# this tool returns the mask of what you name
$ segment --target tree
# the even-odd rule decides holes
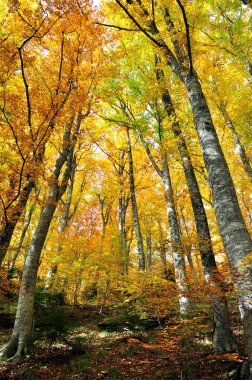
[[[50,4],[41,5],[36,4],[31,12],[29,5],[25,4],[14,6],[8,5],[9,19],[3,21],[6,27],[4,34],[4,47],[1,53],[5,59],[2,68],[3,78],[1,96],[1,108],[4,126],[4,133],[10,146],[16,153],[14,170],[9,172],[10,180],[9,188],[1,199],[3,214],[0,236],[0,266],[4,258],[10,243],[16,225],[26,205],[37,178],[40,173],[46,144],[53,132],[55,122],[73,89],[73,65],[65,53],[66,37],[64,32],[66,20],[64,16],[69,12],[69,7],[66,3],[62,9],[55,8],[55,12],[50,12]],[[56,66],[48,68],[47,63],[50,60],[57,62]],[[19,92],[22,96],[16,96]],[[33,169],[36,165],[36,173]],[[60,28],[62,33],[58,34]],[[63,60],[68,63],[63,64]]]
[[[6,357],[20,356],[27,348],[27,339],[32,330],[33,318],[33,311],[35,292],[35,288],[40,257],[45,241],[50,224],[58,203],[60,199],[66,190],[69,177],[72,169],[73,161],[73,154],[74,146],[73,142],[76,138],[76,134],[74,134],[74,139],[72,142],[71,133],[72,125],[74,119],[72,118],[66,127],[63,139],[62,149],[56,162],[52,173],[52,177],[50,182],[48,196],[46,203],[41,213],[39,221],[33,238],[28,250],[27,256],[25,262],[20,291],[16,316],[12,336],[8,344],[2,349],[1,356]],[[66,166],[61,183],[59,183],[59,177],[65,162]],[[81,118],[78,114],[77,126],[74,133],[79,132]]]
[[[239,206],[231,175],[218,139],[206,98],[203,92],[193,61],[191,45],[190,30],[187,17],[186,9],[179,0],[177,0],[177,9],[181,11],[180,25],[183,25],[183,30],[177,38],[179,31],[174,24],[167,7],[162,9],[153,5],[151,14],[144,3],[131,1],[127,5],[119,0],[115,0],[118,5],[135,25],[154,45],[160,52],[175,75],[179,78],[186,88],[191,106],[204,160],[208,173],[209,182],[213,195],[214,208],[223,242],[228,256],[244,328],[246,344],[246,350],[249,357],[250,370],[252,374],[252,320],[251,299],[252,289],[250,264],[244,264],[252,250],[252,242],[243,219]],[[156,23],[155,10],[159,13],[166,25],[176,56],[165,41],[165,37]]]

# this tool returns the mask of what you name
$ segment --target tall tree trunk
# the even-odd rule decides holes
[[[164,234],[162,226],[160,221],[158,221],[159,231],[159,240],[158,238],[159,246],[159,251],[161,260],[163,264],[164,270],[163,270],[165,277],[167,273],[167,262],[166,253],[167,251],[166,244],[167,246],[166,239],[164,239]]]
[[[179,290],[179,295],[180,313],[181,317],[186,317],[189,313],[191,308],[190,301],[188,297],[188,287],[186,275],[185,265],[185,261],[183,253],[180,230],[176,211],[173,192],[169,168],[167,162],[167,153],[162,151],[162,178],[164,186],[164,191],[168,220],[171,238],[172,249],[174,266],[175,274],[175,280]]]
[[[192,75],[187,75],[184,82],[188,92],[190,101],[205,163],[208,173],[209,183],[212,190],[214,208],[218,223],[220,232],[227,254],[236,293],[245,335],[246,351],[249,357],[251,377],[252,377],[252,268],[247,259],[252,251],[252,242],[245,224],[238,202],[233,182],[214,127],[209,109],[199,81],[195,73]]]
[[[9,270],[13,269],[15,265],[15,263],[18,257],[22,247],[23,243],[25,237],[30,224],[33,213],[35,209],[35,204],[36,203],[32,204],[28,214],[28,216],[21,234],[17,247],[12,258],[9,266]]]
[[[19,295],[18,303],[14,327],[11,338],[7,345],[1,350],[1,357],[6,358],[17,357],[26,351],[28,343],[28,338],[32,329],[35,288],[38,268],[40,261],[40,257],[53,216],[55,210],[60,199],[66,190],[67,186],[67,182],[69,178],[73,161],[73,154],[74,144],[76,140],[76,135],[73,136],[72,141],[70,141],[72,122],[66,128],[64,133],[62,150],[57,158],[50,183],[48,197],[45,205],[41,213],[39,221],[31,243],[29,247],[25,263]],[[66,164],[61,184],[59,182],[59,177],[65,162]],[[82,119],[78,117],[77,121],[78,129]],[[76,131],[78,130],[76,126]]]
[[[177,37],[177,33],[170,34],[176,54],[175,56],[158,29],[155,21],[149,14],[148,10],[144,8],[143,4],[139,1],[143,11],[142,15],[145,19],[145,26],[141,26],[132,13],[120,0],[115,0],[116,2],[127,15],[148,38],[156,45],[175,75],[183,82],[187,90],[202,151],[205,163],[208,173],[209,183],[212,191],[213,197],[214,208],[217,219],[222,240],[227,253],[244,329],[246,352],[249,358],[250,374],[249,376],[252,380],[252,267],[248,260],[252,250],[252,242],[245,224],[238,202],[233,182],[213,124],[209,108],[196,72],[193,67],[192,52],[191,53],[189,26],[187,19],[185,10],[180,0],[177,0],[183,19],[186,32],[186,44],[187,50],[185,55],[184,46]],[[174,25],[169,16],[169,11],[165,7],[164,18],[169,32],[174,32]]]
[[[128,267],[129,261],[127,245],[127,239],[126,224],[125,226],[126,220],[126,213],[129,201],[129,197],[125,195],[123,175],[125,164],[124,157],[126,152],[124,150],[121,154],[119,165],[118,174],[119,188],[118,211],[119,234],[119,243],[120,251],[119,249],[120,254],[119,261],[121,265],[121,272],[124,276],[128,274]]]
[[[28,199],[33,188],[35,184],[33,179],[29,178],[22,191],[18,202],[17,205],[12,208],[12,210],[7,217],[6,223],[0,232],[0,268],[4,259],[10,244],[13,233],[17,223],[26,206]]]
[[[139,262],[139,270],[144,271],[145,269],[145,257],[144,252],[142,235],[141,231],[139,218],[138,214],[138,210],[135,192],[134,171],[133,160],[131,144],[129,131],[128,127],[126,131],[127,133],[127,143],[128,147],[129,165],[129,173],[130,185],[131,199],[133,216],[135,232],[137,241],[137,246]]]
[[[234,336],[231,328],[227,302],[225,296],[223,286],[223,280],[219,274],[214,255],[211,242],[211,238],[207,218],[202,199],[185,139],[181,130],[175,110],[166,84],[163,70],[157,66],[156,71],[156,76],[162,92],[162,99],[164,107],[168,116],[172,120],[172,129],[174,134],[177,138],[177,144],[181,159],[191,200],[199,243],[199,249],[203,267],[205,280],[210,286],[210,288],[216,288],[218,295],[216,293],[215,300],[210,294],[210,301],[213,309],[215,325],[213,338],[214,350],[217,352],[238,351],[238,345]],[[161,61],[156,53],[156,65]]]
[[[120,194],[118,202],[119,204],[118,212],[119,232],[119,238],[120,256],[119,258],[121,265],[122,270],[121,271],[122,274],[127,275],[128,273],[128,265],[127,244],[127,236],[125,224],[126,218],[126,214],[127,204],[123,195],[120,190]]]
[[[180,314],[182,318],[188,315],[191,308],[189,299],[186,293],[188,293],[188,286],[186,278],[185,265],[185,259],[184,261],[180,230],[175,205],[171,180],[168,164],[166,150],[164,146],[163,137],[164,134],[162,122],[158,121],[160,144],[160,150],[162,169],[160,169],[156,161],[152,155],[148,145],[141,132],[137,127],[137,132],[145,148],[147,154],[158,175],[162,178],[164,189],[164,193],[169,227],[170,231],[172,246],[174,268],[175,272],[175,278],[180,294],[179,293]],[[134,126],[134,119],[132,121],[124,103],[123,108],[123,112]]]
[[[58,232],[59,234],[59,242],[68,224],[70,217],[70,209],[72,198],[74,183],[74,178],[76,167],[76,157],[74,157],[73,160],[70,177],[70,181],[68,186],[67,189],[67,195],[66,200],[64,204],[64,208]],[[46,277],[45,286],[45,290],[47,290],[54,286],[53,285],[58,269],[58,264],[53,260],[51,264]],[[60,243],[57,246],[56,251],[58,255],[62,250],[62,247]]]

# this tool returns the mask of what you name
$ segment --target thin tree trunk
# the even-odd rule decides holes
[[[126,150],[121,153],[118,171],[119,190],[118,211],[119,232],[119,236],[120,242],[119,240],[120,250],[120,256],[119,260],[121,264],[121,272],[124,276],[128,275],[129,257],[129,248],[127,245],[127,241],[126,218],[126,214],[130,198],[128,195],[126,197],[124,186],[124,180],[123,175],[125,168],[125,158]]]
[[[53,264],[53,263],[51,264],[46,277],[45,285],[45,289],[46,291],[53,287],[54,282],[56,274],[57,274],[58,268],[58,264]]]
[[[188,296],[188,287],[186,275],[185,265],[185,261],[183,253],[180,230],[176,211],[173,192],[169,168],[167,162],[167,154],[164,152],[162,152],[162,178],[164,186],[164,191],[168,220],[171,238],[172,249],[175,274],[175,280],[179,290],[180,294],[179,296],[180,312],[181,317],[185,317],[189,315],[191,307],[190,302]]]
[[[124,198],[120,191],[120,196],[118,201],[119,205],[118,213],[119,231],[119,236],[120,242],[119,240],[120,252],[120,260],[122,269],[121,272],[124,276],[128,274],[128,265],[127,244],[127,237],[125,225],[126,215],[126,208],[127,206]]]
[[[161,224],[160,220],[158,223],[159,227],[159,247],[160,257],[163,264],[164,270],[163,270],[165,277],[167,273],[167,266],[166,251],[167,251],[166,247],[166,243],[164,237],[164,233]]]
[[[28,338],[32,329],[35,288],[37,276],[37,272],[39,267],[41,254],[46,238],[55,210],[60,199],[66,190],[67,186],[67,182],[70,176],[73,159],[73,154],[74,144],[76,140],[76,135],[73,136],[72,141],[70,141],[72,122],[69,127],[67,125],[63,139],[63,146],[55,165],[49,188],[49,194],[45,205],[41,213],[39,221],[31,243],[29,247],[25,263],[19,295],[18,303],[14,327],[11,338],[7,345],[1,350],[1,357],[5,358],[18,357],[26,351],[28,343]],[[59,177],[65,162],[66,164],[61,184],[59,184]],[[82,118],[78,117],[77,121],[78,129]],[[76,126],[76,131],[78,130]]]
[[[131,145],[129,130],[129,128],[127,128],[127,143],[128,147],[129,165],[129,173],[130,185],[131,199],[133,216],[135,232],[136,234],[137,244],[139,263],[139,270],[144,271],[145,269],[145,257],[144,252],[142,235],[141,231],[139,218],[138,214],[138,210],[135,192],[134,171],[133,163],[133,159]]]
[[[186,294],[188,291],[188,285],[186,279],[185,266],[185,262],[183,254],[180,231],[175,206],[169,168],[167,161],[167,154],[163,145],[163,134],[164,134],[162,122],[158,121],[159,125],[160,148],[161,152],[162,171],[159,167],[151,153],[148,145],[139,129],[137,127],[137,132],[144,146],[148,156],[157,173],[162,179],[164,187],[164,193],[169,226],[172,244],[173,258],[175,273],[175,278],[180,294],[179,296],[180,312],[181,317],[188,315],[191,308],[189,299]],[[128,113],[125,105],[122,105],[124,113],[134,126],[134,122]]]
[[[231,132],[235,143],[236,150],[239,155],[245,171],[251,183],[252,183],[252,168],[250,164],[250,162],[245,149],[241,142],[238,134],[236,131],[235,127],[226,110],[223,106],[219,106],[221,107],[218,107],[223,116],[223,117]]]
[[[101,238],[103,242],[104,241],[106,230],[107,225],[109,220],[110,214],[112,207],[113,202],[110,198],[108,201],[106,196],[102,197],[99,193],[98,195],[98,198],[100,206],[101,215],[102,221],[102,234]]]
[[[186,247],[186,255],[190,268],[192,274],[195,280],[196,280],[196,275],[193,262],[191,249],[192,247],[191,243],[188,243]],[[182,206],[180,210],[181,214],[182,224],[183,224],[186,234],[187,241],[190,242],[190,237],[188,229],[183,212]]]
[[[33,213],[35,209],[35,204],[32,204],[28,214],[28,216],[21,234],[16,250],[11,260],[11,262],[9,266],[9,270],[13,269],[15,265],[15,263],[18,257],[22,247],[25,236],[30,224]]]
[[[126,197],[124,192],[123,183],[123,178],[124,164],[121,162],[119,166],[118,174],[119,178],[119,187],[118,212],[119,234],[120,257],[119,259],[121,264],[121,272],[124,276],[128,274],[128,262],[129,260],[127,246],[127,235],[125,223],[126,223],[126,213],[129,201],[129,197]],[[123,157],[125,152],[123,152],[122,155]]]
[[[23,189],[18,202],[16,206],[13,207],[11,214],[8,218],[5,225],[4,226],[0,232],[0,268],[4,259],[10,244],[13,233],[17,223],[26,206],[28,199],[33,188],[35,184],[33,179],[31,178],[30,178],[25,185]]]
[[[74,298],[74,306],[77,306],[78,304],[78,299],[81,286],[82,282],[81,273],[80,271],[78,278],[77,277],[75,285]]]
[[[66,200],[64,204],[64,209],[63,214],[61,218],[61,222],[59,228],[59,242],[61,238],[68,224],[70,216],[70,209],[72,198],[74,182],[74,178],[76,167],[76,158],[74,157],[70,176],[70,180],[69,184],[67,188],[67,195]],[[53,260],[48,271],[46,278],[45,286],[45,290],[47,290],[53,287],[54,282],[58,269],[58,264],[53,261],[55,260]],[[61,252],[62,248],[61,244],[59,243],[56,249],[57,255]]]
[[[146,239],[147,255],[147,259],[148,269],[150,270],[152,266],[152,239],[150,231],[148,234],[147,232]]]

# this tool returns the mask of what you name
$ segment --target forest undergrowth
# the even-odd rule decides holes
[[[226,354],[214,354],[211,345],[212,324],[207,313],[202,316],[195,316],[190,319],[181,321],[174,315],[170,315],[160,318],[146,315],[142,316],[139,311],[129,306],[117,307],[106,307],[100,312],[100,306],[94,303],[78,306],[45,304],[42,297],[37,297],[37,301],[33,334],[29,343],[30,353],[22,360],[5,362],[0,365],[0,379],[42,379],[125,379],[148,380],[168,379],[193,380],[224,379],[244,358],[234,353]],[[0,344],[6,343],[11,333],[12,324],[15,316],[12,303],[3,305],[0,321]],[[233,312],[232,317],[232,322],[238,335],[240,329],[237,312]]]

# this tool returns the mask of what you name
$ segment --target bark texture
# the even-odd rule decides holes
[[[215,352],[239,351],[239,348],[231,328],[227,302],[225,296],[223,286],[223,280],[220,275],[217,267],[212,247],[210,233],[207,218],[199,188],[193,167],[189,151],[185,140],[167,87],[165,81],[164,73],[162,69],[157,66],[160,60],[156,53],[156,65],[157,63],[156,74],[161,91],[163,104],[168,117],[172,120],[172,129],[174,134],[177,138],[177,144],[181,159],[191,200],[199,243],[199,249],[206,283],[210,286],[210,290],[213,287],[218,291],[214,298],[210,296],[210,300],[214,315],[214,321],[215,325],[213,339],[213,343]],[[187,255],[190,264],[190,256]]]
[[[188,91],[190,101],[205,163],[208,173],[210,187],[212,189],[214,208],[218,223],[221,236],[227,253],[235,288],[244,329],[246,349],[250,362],[250,376],[252,376],[252,267],[245,260],[252,251],[252,242],[244,221],[238,202],[233,182],[214,127],[209,109],[199,81],[195,73],[193,76],[187,76],[184,82]]]

